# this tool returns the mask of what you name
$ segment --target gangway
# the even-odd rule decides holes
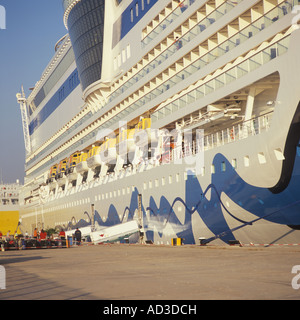
[[[114,242],[121,241],[140,231],[140,229],[139,225],[137,221],[134,220],[132,221],[116,225],[92,232],[90,234],[91,241],[95,244],[109,243]]]

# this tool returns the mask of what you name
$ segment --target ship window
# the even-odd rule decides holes
[[[134,15],[133,14],[133,9],[130,10],[131,22],[133,22]]]
[[[131,50],[130,45],[131,44],[127,45],[127,58],[128,60],[131,56]]]
[[[143,12],[145,7],[144,6],[144,0],[141,0],[141,9]]]
[[[277,148],[279,149],[275,149],[274,152],[277,159],[278,160],[284,160],[285,158],[281,148]]]
[[[223,161],[221,164],[221,171],[224,172],[226,171],[226,163]]]
[[[63,101],[65,94],[64,85],[59,91],[59,102]]]
[[[237,159],[233,159],[232,161],[232,165],[233,169],[237,169]]]
[[[250,165],[250,161],[249,156],[245,156],[244,159],[244,163],[245,167],[249,167]]]
[[[136,13],[136,17],[138,17],[139,13],[139,5],[137,2],[135,5]]]
[[[258,153],[258,159],[260,164],[265,164],[266,162],[266,158],[263,152],[259,152],[261,153]]]
[[[215,174],[215,165],[211,165],[211,173],[214,174]]]
[[[122,51],[122,58],[123,64],[126,60],[126,52],[124,48]]]

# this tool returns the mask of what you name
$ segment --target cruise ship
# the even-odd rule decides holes
[[[6,184],[1,181],[0,186],[0,231],[5,237],[9,230],[12,235],[17,231],[18,233],[19,221],[19,194],[20,184],[18,180],[14,183]]]
[[[300,2],[292,0],[68,0],[64,0],[61,15],[66,27],[66,35],[56,43],[54,55],[28,97],[22,92],[16,95],[21,109],[26,153],[25,182],[20,195],[20,227],[29,232],[35,228],[61,228],[70,231],[76,228],[99,230],[137,220],[144,240],[158,244],[171,244],[174,238],[181,238],[185,244],[225,244],[230,242],[279,244],[300,243],[300,93],[298,81],[300,69],[299,51],[300,47]]]

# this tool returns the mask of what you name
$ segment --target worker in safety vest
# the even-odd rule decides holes
[[[60,239],[65,240],[65,232],[62,228],[59,234]]]

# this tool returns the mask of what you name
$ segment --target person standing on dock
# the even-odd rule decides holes
[[[59,236],[61,240],[65,240],[65,232],[62,228],[59,234]]]
[[[77,245],[80,245],[81,243],[81,231],[77,228],[75,232],[75,237]]]
[[[35,228],[33,233],[33,237],[36,241],[38,236],[37,228]]]
[[[47,236],[47,233],[42,229],[40,233],[40,240],[46,240]]]

